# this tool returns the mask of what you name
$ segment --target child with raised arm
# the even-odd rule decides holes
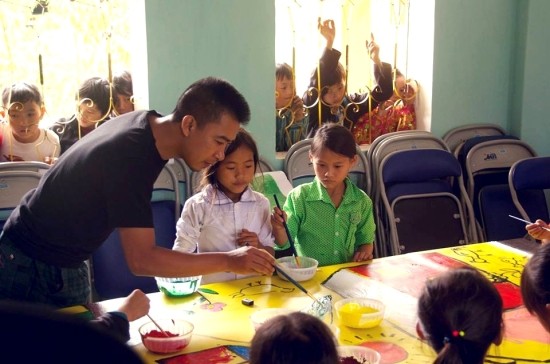
[[[203,253],[208,252],[224,252],[233,250],[243,246],[252,246],[257,248],[264,249],[273,255],[274,240],[272,234],[270,220],[270,204],[268,199],[260,193],[253,191],[250,186],[254,178],[259,161],[259,155],[256,144],[250,134],[245,130],[241,128],[238,133],[235,140],[227,147],[224,159],[211,165],[203,171],[203,177],[201,183],[202,190],[187,200],[176,226],[177,233],[173,249],[178,251]],[[220,272],[202,276],[202,284],[236,279],[244,276],[228,272]]]
[[[276,65],[276,87],[275,91],[276,99],[276,152],[286,151],[295,143],[305,138],[308,118],[304,108],[302,99],[296,95],[294,71],[291,66],[285,63],[280,63]]]
[[[13,161],[37,161],[49,163],[59,156],[60,151],[59,140],[58,136],[52,131],[41,128],[39,124],[46,112],[42,96],[37,86],[26,82],[18,82],[4,89],[2,95],[2,102],[6,115],[3,115],[8,122],[0,125],[0,134],[4,134],[4,140],[1,144],[0,162]]]
[[[526,308],[531,314],[535,315],[546,331],[550,333],[550,244],[544,244],[534,253],[525,266],[522,272],[520,284],[523,301]]]
[[[276,243],[288,247],[288,238],[282,222],[286,220],[289,230],[292,235],[298,255],[307,256],[318,260],[320,266],[344,263],[353,261],[357,262],[372,259],[375,228],[373,213],[373,205],[371,199],[347,177],[349,172],[358,159],[355,142],[351,133],[346,127],[333,123],[328,123],[318,129],[313,139],[309,155],[316,176],[313,182],[307,183],[294,188],[288,195],[282,211],[275,206],[272,215],[272,225]]]
[[[393,94],[392,75],[392,68],[390,64],[381,62],[379,55],[379,48],[371,33],[371,39],[366,44],[370,57],[374,64],[374,77],[377,84],[370,93],[346,95],[346,71],[339,61],[341,54],[338,50],[332,48],[335,36],[334,20],[319,21],[318,27],[321,34],[326,40],[326,47],[322,56],[319,61],[319,65],[312,75],[309,86],[320,90],[321,98],[316,106],[309,109],[308,137],[312,137],[321,124],[328,122],[334,122],[342,124],[351,130],[361,115],[371,111],[381,102],[390,98]],[[314,105],[319,96],[318,92],[305,92],[303,99],[306,106]],[[371,99],[354,106],[348,106],[355,102],[360,102],[368,97]]]
[[[457,363],[482,364],[485,356],[491,344],[501,345],[503,330],[503,301],[497,290],[491,282],[478,271],[472,268],[457,268],[449,271],[427,281],[418,301],[418,314],[419,322],[417,326],[418,335],[427,342],[438,353],[434,363]]]

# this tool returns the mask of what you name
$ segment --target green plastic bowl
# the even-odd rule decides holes
[[[159,277],[155,277],[157,285],[160,291],[166,295],[170,297],[180,297],[187,296],[197,291],[200,286],[201,276],[193,276],[191,277],[169,278]]]

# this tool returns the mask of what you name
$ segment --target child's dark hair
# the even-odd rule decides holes
[[[30,101],[34,102],[40,106],[44,106],[44,102],[41,94],[37,86],[33,84],[25,82],[17,82],[12,85],[7,87],[3,90],[2,97],[3,106],[7,108],[14,103],[19,103],[23,104]]]
[[[320,83],[322,91],[321,96],[325,95],[328,90],[327,88],[334,85],[340,84],[341,82],[346,80],[346,71],[344,67],[341,63],[337,63],[336,67],[333,69],[324,69],[322,64],[321,69],[322,67]],[[312,86],[317,88],[319,82],[317,73],[317,69],[313,74],[311,78],[312,82]]]
[[[293,80],[293,75],[294,73],[292,67],[286,63],[280,63],[276,64],[276,80],[281,80],[285,78],[290,79],[288,80]]]
[[[107,115],[110,109],[111,101],[111,89],[108,80],[104,79],[100,77],[93,77],[84,81],[80,86],[78,90],[77,97],[77,101],[80,101],[84,99],[88,99],[92,100],[94,104],[98,109],[102,115]]]
[[[301,312],[295,312],[290,314],[277,316],[269,320],[258,328],[251,342],[250,359],[249,364],[340,364],[335,338],[328,326],[317,317]]]
[[[113,90],[115,95],[121,95],[129,97],[133,96],[133,84],[131,75],[128,71],[124,70],[116,74],[113,78]],[[117,102],[117,98],[113,98],[115,103]]]
[[[226,157],[230,155],[240,147],[244,146],[250,149],[253,153],[254,167],[254,173],[257,169],[259,164],[259,154],[257,146],[251,134],[243,128],[240,128],[234,141],[229,144],[225,152]],[[218,161],[218,162],[210,166],[203,170],[199,189],[201,189],[207,185],[213,185],[216,189],[220,190],[219,182],[216,177],[216,173],[219,168],[222,161]]]
[[[438,354],[434,363],[457,363],[482,364],[485,354],[492,343],[499,343],[503,329],[503,304],[502,299],[493,284],[478,271],[472,268],[459,268],[448,271],[433,279],[427,281],[418,301],[418,315],[423,335]]]
[[[335,153],[343,155],[352,159],[356,154],[356,145],[355,140],[351,132],[344,126],[334,123],[324,123],[316,132],[310,150],[312,155],[316,155],[322,148],[327,148]]]
[[[180,97],[173,112],[173,121],[179,123],[185,115],[190,115],[194,117],[198,124],[199,128],[210,122],[217,122],[224,113],[228,113],[235,117],[242,124],[247,124],[250,118],[250,111],[248,103],[244,97],[236,88],[226,81],[213,77],[209,77],[197,81],[188,87]]]
[[[525,266],[522,273],[520,285],[524,304],[526,308],[531,314],[535,314],[548,332],[550,332],[550,315],[546,304],[550,304],[550,244],[545,244],[538,249],[529,260]]]

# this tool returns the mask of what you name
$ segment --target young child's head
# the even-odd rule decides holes
[[[267,321],[258,328],[251,342],[250,359],[250,364],[336,364],[340,363],[337,349],[336,340],[328,326],[316,317],[302,312],[295,312],[290,314],[277,316]]]
[[[404,101],[402,102],[405,104],[415,103],[414,102],[415,91],[412,85],[408,83],[405,77],[399,70],[395,70],[394,91],[393,95],[391,96],[390,101],[395,102],[400,99]]]
[[[527,263],[522,273],[520,285],[524,304],[528,311],[536,316],[546,331],[550,332],[550,244],[543,244],[532,256]]]
[[[89,128],[104,120],[109,115],[111,102],[111,91],[109,83],[107,80],[99,77],[93,77],[84,81],[80,86],[77,94],[78,110],[78,120],[81,127],[85,128]]]
[[[335,188],[345,180],[350,170],[357,161],[356,146],[355,140],[352,134],[348,129],[341,125],[333,123],[324,123],[317,131],[314,137],[310,150],[309,156],[314,168],[316,176],[324,187],[328,189]]]
[[[275,92],[276,100],[276,108],[279,109],[290,106],[295,95],[295,88],[293,72],[292,67],[286,63],[278,63],[276,66],[276,88]]]
[[[133,92],[133,84],[131,74],[127,71],[123,71],[113,76],[113,99],[115,111],[119,115],[134,111]]]
[[[2,95],[2,100],[3,106],[6,111],[6,118],[11,128],[13,137],[18,141],[22,143],[30,143],[35,141],[39,136],[39,123],[45,113],[45,109],[43,99],[39,90],[35,85],[24,82],[18,82],[4,89]]]
[[[503,328],[503,302],[498,292],[492,283],[478,271],[472,268],[461,268],[448,271],[433,279],[427,281],[418,301],[418,311],[419,325],[417,329],[421,337],[427,340],[438,354],[435,363],[461,363],[482,364],[484,356],[492,343],[501,344]]]
[[[323,72],[324,78],[321,78],[321,95],[323,103],[328,105],[334,107],[340,106],[345,96],[346,86],[346,71],[344,67],[341,63],[338,63],[335,69],[331,71]],[[317,79],[314,84],[317,85]]]
[[[210,166],[203,171],[203,177],[201,183],[201,187],[209,184],[224,192],[228,198],[232,199],[234,202],[239,201],[242,194],[253,180],[259,161],[259,153],[255,141],[245,129],[241,128],[238,133],[235,140],[229,144],[225,152],[225,158]]]

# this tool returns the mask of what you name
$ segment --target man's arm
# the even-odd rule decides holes
[[[258,274],[271,275],[273,271],[274,258],[267,251],[247,246],[228,252],[206,253],[188,253],[176,251],[155,245],[154,228],[119,228],[119,232],[122,246],[129,269],[134,275],[143,276],[175,277],[190,276],[229,271],[240,274]]]

